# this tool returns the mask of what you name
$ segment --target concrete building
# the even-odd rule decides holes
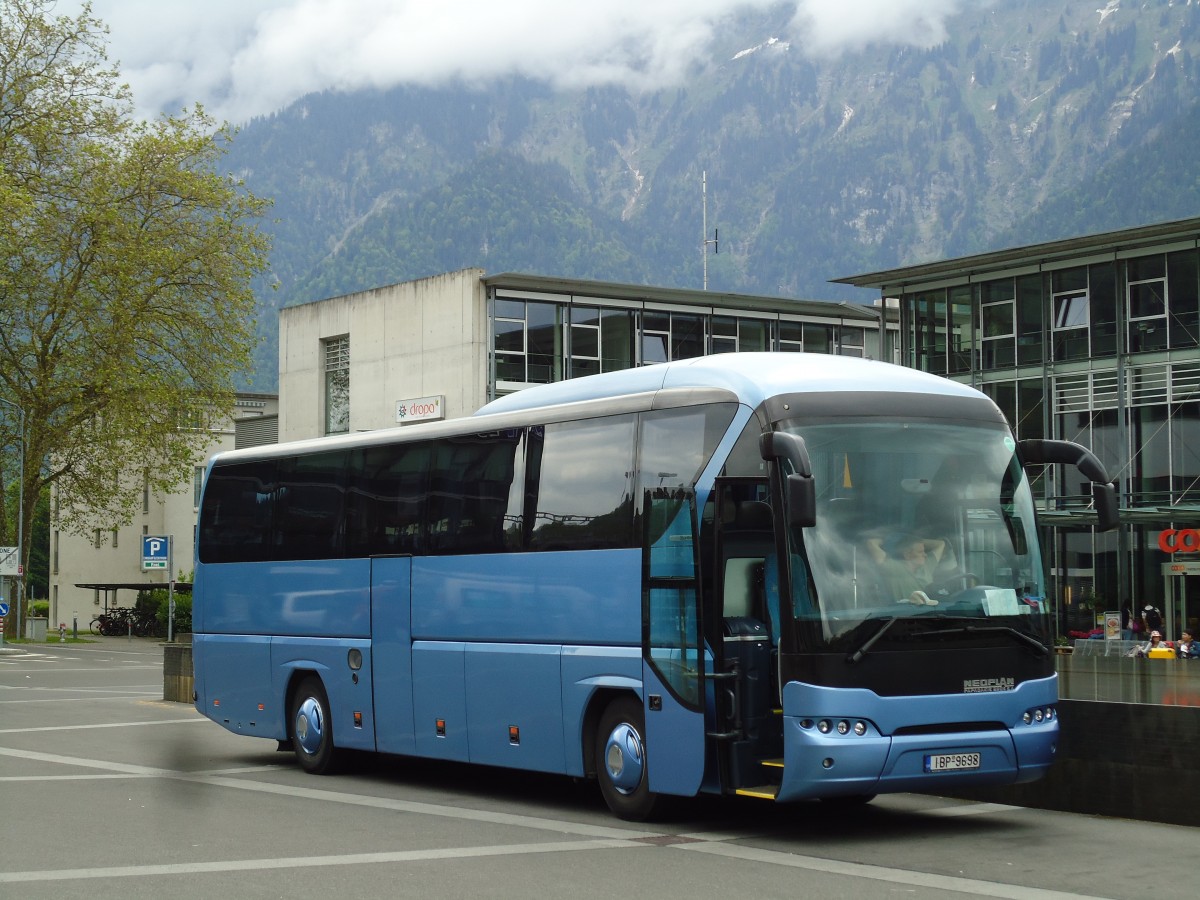
[[[195,524],[204,470],[208,458],[215,452],[276,441],[278,404],[275,394],[239,393],[232,414],[222,427],[212,433],[210,443],[194,457],[193,467],[176,492],[156,496],[148,489],[143,490],[141,511],[130,525],[111,529],[98,529],[86,536],[59,529],[55,520],[57,494],[51,493],[51,517],[49,590],[50,598],[49,623],[52,630],[60,623],[86,631],[92,618],[110,605],[133,606],[137,591],[111,587],[116,585],[149,584],[167,585],[170,572],[142,570],[142,535],[172,536],[174,575],[188,573],[193,569]],[[109,586],[81,588],[80,584]]]
[[[1194,633],[1200,621],[1200,432],[1200,217],[837,279],[843,283],[875,289],[899,302],[901,362],[976,386],[995,399],[1022,438],[1054,437],[1080,441],[1098,455],[1116,481],[1121,499],[1121,526],[1117,532],[1095,533],[1082,483],[1070,474],[1049,470],[1039,485],[1049,531],[1050,562],[1064,631],[1091,627],[1103,612],[1152,605],[1161,609],[1170,638],[1188,621]]]
[[[340,432],[392,427],[408,422],[468,415],[493,398],[531,385],[657,362],[739,350],[807,351],[896,360],[896,323],[884,321],[887,308],[509,274],[488,276],[480,269],[469,269],[283,309],[280,314],[280,440],[287,441]]]

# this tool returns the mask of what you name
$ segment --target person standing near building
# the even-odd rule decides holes
[[[1178,657],[1182,659],[1196,659],[1200,658],[1200,645],[1195,641],[1191,632],[1185,629],[1181,632],[1181,636],[1176,648]]]
[[[1156,607],[1148,603],[1143,610],[1142,618],[1147,632],[1161,631],[1162,625],[1162,618],[1161,611]]]

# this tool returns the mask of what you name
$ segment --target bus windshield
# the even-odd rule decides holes
[[[1049,642],[1049,613],[1030,486],[1015,454],[1016,445],[1007,429],[993,424],[955,424],[871,419],[823,424],[793,424],[784,427],[805,439],[818,491],[816,525],[791,538],[793,612],[801,639],[813,649],[842,649],[862,637],[864,619],[940,620],[928,628],[963,633],[966,622],[945,622],[949,619],[969,619],[974,633],[996,640],[1034,638],[1044,644]],[[892,640],[913,629],[893,629]]]

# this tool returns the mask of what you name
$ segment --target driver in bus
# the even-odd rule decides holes
[[[946,548],[946,541],[909,534],[903,534],[889,543],[890,552],[884,549],[883,539],[877,537],[867,538],[866,545],[869,553],[879,568],[893,598],[916,605],[937,605],[937,601],[925,594],[925,588],[932,582]]]

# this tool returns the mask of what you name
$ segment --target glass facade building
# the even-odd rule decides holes
[[[899,361],[894,309],[889,320],[885,308],[851,304],[793,300],[506,274],[483,278],[487,291],[491,338],[488,400],[529,386],[637,366],[727,352],[766,351],[825,353]]]
[[[1038,482],[1062,631],[1089,630],[1103,612],[1158,606],[1172,638],[1188,623],[1195,632],[1200,621],[1200,556],[1178,549],[1189,545],[1168,535],[1200,529],[1200,219],[1191,219],[839,279],[899,300],[901,363],[970,384],[989,394],[1012,423],[1019,438],[1063,437],[1087,445],[1105,463],[1119,490],[1122,524],[1116,532],[1096,533],[1083,482],[1067,467],[1049,467]]]

